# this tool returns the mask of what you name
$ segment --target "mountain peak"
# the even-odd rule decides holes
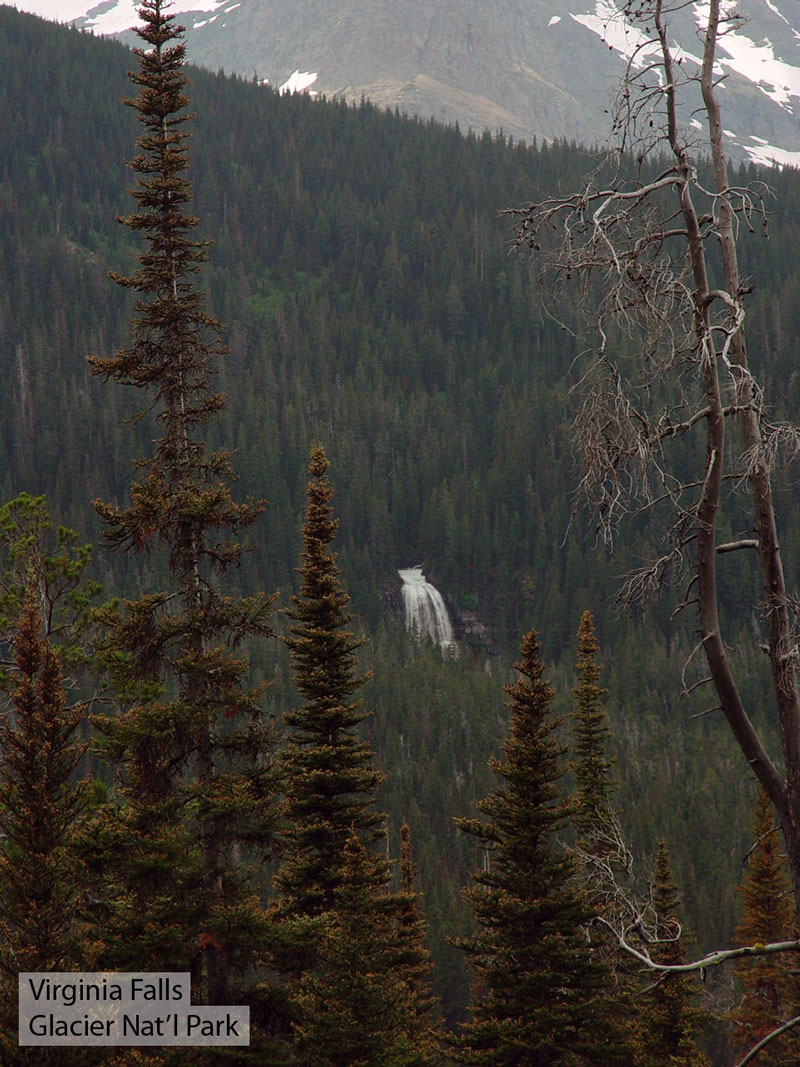
[[[523,140],[563,138],[598,146],[606,142],[610,129],[609,111],[616,87],[627,63],[641,67],[657,44],[644,27],[630,25],[618,0],[545,0],[535,5],[519,0],[461,0],[445,5],[422,4],[417,0],[364,0],[357,6],[319,0],[174,0],[171,9],[186,26],[188,55],[196,64],[260,79],[285,91],[307,91],[356,100],[366,96],[379,105],[481,131],[486,127]],[[724,77],[723,108],[730,155],[755,162],[800,165],[800,19],[796,3],[780,0],[726,0],[727,21],[718,43],[718,70]],[[28,12],[132,43],[137,0],[19,0],[16,6]],[[702,53],[700,30],[708,11],[708,0],[699,0],[675,13],[668,29],[687,80],[699,71]]]

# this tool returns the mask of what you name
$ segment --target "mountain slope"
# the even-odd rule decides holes
[[[604,143],[610,128],[608,110],[625,63],[644,39],[641,32],[628,26],[616,0],[456,0],[363,0],[357,5],[328,0],[177,0],[174,8],[188,28],[189,56],[201,65],[293,87],[292,74],[307,72],[313,91],[357,100],[364,95],[380,106],[475,129],[501,130],[518,139],[565,138],[589,145]],[[725,118],[732,155],[757,161],[800,164],[800,57],[800,15],[797,4],[786,0],[745,0],[735,8],[746,21],[729,27],[720,44],[720,73],[725,75]],[[125,31],[135,20],[135,0],[19,0],[24,10],[132,41]],[[706,5],[696,1],[672,20],[672,32],[684,51],[687,72],[693,73],[702,50],[696,31]]]
[[[638,856],[646,855],[662,835],[670,842],[691,923],[703,949],[725,942],[733,932],[735,882],[751,805],[746,768],[725,727],[700,694],[679,701],[681,664],[696,640],[689,611],[671,623],[668,597],[643,619],[620,616],[613,599],[619,576],[654,551],[645,523],[636,523],[607,560],[577,519],[566,542],[574,475],[569,433],[577,342],[540,314],[541,298],[521,257],[508,255],[509,226],[498,210],[575,184],[596,159],[563,143],[530,149],[356,107],[277,94],[256,84],[191,70],[193,179],[200,234],[214,239],[205,279],[211,312],[227,323],[230,352],[220,366],[219,387],[231,399],[209,443],[235,450],[240,494],[269,498],[251,553],[230,580],[246,592],[294,588],[309,443],[323,440],[334,467],[340,565],[368,642],[362,663],[376,671],[365,698],[375,748],[388,775],[383,802],[394,833],[407,816],[418,851],[441,991],[449,1020],[462,1009],[468,980],[445,936],[461,930],[460,889],[476,860],[456,833],[451,816],[473,814],[475,798],[488,792],[487,758],[497,753],[505,727],[502,687],[521,632],[539,628],[562,712],[570,700],[575,631],[584,608],[593,609],[602,645],[623,790],[619,800]],[[134,399],[90,376],[85,355],[105,355],[128,342],[131,308],[106,271],[130,271],[137,243],[113,216],[131,209],[125,191],[138,123],[118,101],[129,93],[127,49],[0,8],[0,486],[0,500],[21,491],[47,492],[54,517],[99,541],[91,499],[126,501],[134,456],[147,454],[155,428],[122,424]],[[788,171],[769,175],[777,194],[770,238],[742,233],[743,266],[756,288],[748,318],[751,355],[780,418],[800,410],[796,339],[800,334],[800,180]],[[398,568],[422,562],[458,619],[477,618],[491,635],[489,649],[477,633],[465,633],[457,663],[407,641],[393,612]],[[724,611],[734,633],[752,633],[765,624],[754,609],[759,587],[741,553],[732,553],[721,579]],[[155,589],[159,555],[113,560],[98,546],[95,563],[108,593]],[[268,706],[278,719],[294,700],[284,651],[275,643],[254,653],[256,681],[269,680]],[[800,557],[800,505],[791,484],[778,493],[778,513],[795,587]],[[767,659],[756,650],[746,662],[744,698],[771,738],[762,677]]]

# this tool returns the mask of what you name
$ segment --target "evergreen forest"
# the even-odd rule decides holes
[[[555,320],[526,257],[515,252],[509,210],[574,187],[601,161],[600,149],[561,142],[525,145],[333,100],[279,94],[256,82],[183,66],[179,39],[157,0],[145,0],[153,56],[0,7],[0,673],[4,710],[0,726],[0,1046],[3,1064],[32,1063],[16,1048],[14,970],[192,970],[208,1003],[249,1003],[256,1039],[249,1050],[81,1050],[72,1060],[36,1049],[38,1063],[508,1064],[729,1064],[800,1008],[795,971],[781,963],[650,982],[614,945],[600,920],[610,905],[588,875],[609,858],[596,841],[622,827],[669,966],[720,948],[796,937],[791,911],[759,926],[758,909],[786,894],[786,874],[765,803],[724,721],[680,674],[697,636],[690,612],[672,618],[679,589],[632,613],[617,602],[622,577],[652,553],[660,532],[640,514],[609,551],[575,501],[574,386],[586,338]],[[748,309],[749,356],[777,420],[800,408],[800,174],[743,167],[732,184],[767,183],[768,225],[739,233],[739,262],[753,292]],[[753,719],[777,754],[779,736],[759,642],[758,574],[734,552],[720,571],[720,603]],[[444,596],[457,633],[457,657],[405,632],[398,569],[419,565]],[[800,503],[791,469],[774,482],[788,586],[800,588]],[[550,887],[553,911],[509,905],[528,863]],[[159,155],[153,85],[165,93],[175,171]],[[40,913],[25,904],[48,886],[48,951],[30,948]],[[529,981],[513,991],[519,1026],[510,1034],[497,1017],[522,968]],[[58,846],[44,858],[21,813],[33,812]],[[179,315],[164,294],[163,234],[169,237]],[[181,374],[171,371],[153,337],[177,337]],[[781,1041],[777,1063],[800,1063],[791,1035]],[[55,756],[36,778],[37,736]],[[617,338],[622,365],[636,341]],[[565,995],[536,1014],[555,985]]]

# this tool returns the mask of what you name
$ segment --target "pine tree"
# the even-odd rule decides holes
[[[149,392],[144,413],[153,410],[160,430],[153,455],[136,463],[143,476],[131,485],[131,504],[121,508],[95,501],[112,549],[166,555],[168,582],[164,590],[105,608],[103,653],[122,713],[98,719],[105,755],[120,765],[120,811],[113,811],[99,840],[105,851],[101,861],[118,876],[117,894],[104,914],[109,965],[198,970],[203,957],[205,995],[211,1003],[229,1003],[231,974],[250,965],[262,932],[263,918],[245,860],[247,847],[262,848],[271,838],[273,782],[259,692],[245,688],[248,659],[236,650],[243,642],[269,634],[270,598],[262,594],[240,600],[222,593],[220,577],[240,560],[243,550],[236,535],[255,521],[262,509],[258,502],[235,503],[227,483],[235,476],[228,453],[209,451],[198,431],[225,403],[210,387],[215,362],[223,352],[219,324],[206,313],[204,295],[193,278],[207,254],[207,243],[191,238],[198,220],[186,211],[192,194],[188,178],[185,50],[179,28],[161,0],[142,0],[138,72],[129,75],[140,93],[128,102],[145,128],[137,142],[140,152],[129,164],[138,178],[131,192],[139,208],[121,221],[146,242],[134,275],[111,275],[122,286],[136,293],[133,344],[110,358],[89,360],[95,373]]]
[[[577,684],[573,689],[574,702],[572,710],[574,791],[572,821],[577,833],[578,878],[590,907],[613,924],[615,900],[605,879],[607,871],[612,871],[616,880],[620,874],[619,827],[613,805],[617,787],[612,771],[614,760],[607,755],[611,734],[603,699],[608,690],[598,685],[603,672],[591,612],[583,612],[578,631]],[[594,956],[606,966],[607,978],[598,995],[598,1007],[613,1026],[619,1047],[621,1062],[633,1062],[638,1005],[637,986],[629,958],[620,947],[616,937],[602,924],[594,924],[588,929]]]
[[[384,833],[384,817],[374,809],[375,792],[382,775],[374,768],[369,745],[357,736],[357,727],[368,716],[360,701],[351,699],[366,679],[358,675],[355,651],[362,643],[344,628],[353,617],[348,611],[349,598],[342,588],[335,554],[330,547],[338,525],[331,503],[332,489],[326,473],[330,465],[321,445],[312,447],[303,536],[301,587],[289,614],[291,636],[287,638],[296,687],[306,703],[285,714],[288,736],[285,813],[287,821],[285,856],[276,881],[280,892],[279,913],[294,918],[319,916],[333,909],[336,889],[341,884],[344,849],[353,832],[368,846]],[[388,863],[375,863],[374,884],[376,889],[388,883]]]
[[[375,790],[382,777],[374,766],[369,745],[358,738],[357,729],[367,714],[354,695],[366,679],[358,674],[355,651],[361,645],[345,627],[352,618],[331,544],[337,528],[324,448],[312,446],[303,539],[300,592],[293,598],[288,643],[296,687],[305,702],[284,715],[288,730],[285,781],[285,850],[276,882],[280,894],[274,908],[281,942],[275,958],[288,983],[292,1035],[285,1061],[324,1067],[377,1064],[393,1067],[426,1067],[440,1062],[430,1032],[430,1004],[423,974],[427,962],[414,891],[389,892],[390,862],[371,846],[385,835],[385,818],[374,809]],[[409,852],[403,865],[403,878],[414,880]]]
[[[598,684],[602,674],[602,665],[597,658],[599,652],[591,612],[584,611],[578,631],[577,685],[573,689],[575,702],[572,713],[574,732],[572,768],[575,776],[575,811],[573,821],[585,847],[598,848],[597,837],[591,832],[605,822],[611,812],[616,785],[612,776],[613,759],[608,758],[607,750],[611,733],[603,701],[607,691]]]
[[[781,847],[779,830],[775,825],[774,809],[764,790],[759,788],[756,795],[753,828],[755,846],[750,856],[747,877],[741,889],[744,907],[742,919],[736,931],[737,943],[743,946],[794,939],[796,925],[791,888]],[[775,1028],[798,1013],[797,962],[793,955],[780,953],[746,960],[736,969],[742,988],[742,998],[731,1016],[734,1026],[734,1045],[743,1055]],[[791,1032],[784,1037],[774,1039],[764,1054],[772,1064],[796,1063],[800,1058],[797,1033]]]
[[[73,775],[87,748],[76,737],[86,709],[79,704],[67,708],[59,659],[41,631],[42,625],[35,588],[30,589],[19,621],[15,647],[16,673],[11,694],[12,712],[5,712],[0,720],[0,972],[4,983],[0,1000],[0,1057],[5,1065],[30,1061],[18,1050],[16,1017],[18,976],[21,971],[80,970],[94,963],[80,921],[80,908],[85,904],[86,874],[75,850],[75,840],[89,800],[86,783],[73,784]],[[42,1050],[37,1050],[38,1062],[61,1062]]]
[[[91,654],[91,632],[90,613],[92,601],[101,592],[98,583],[86,576],[92,557],[92,546],[81,544],[75,531],[63,526],[54,526],[44,495],[35,497],[23,492],[0,507],[0,640],[13,643],[29,592],[34,587],[41,603],[42,625],[47,638],[59,652],[68,668],[72,669],[86,664]],[[0,685],[6,681],[5,664],[0,664]]]
[[[481,927],[474,937],[460,942],[475,972],[480,987],[460,1042],[459,1058],[466,1063],[545,1067],[566,1062],[571,1055],[578,1063],[616,1063],[616,1045],[598,1010],[597,997],[604,974],[591,954],[581,925],[592,916],[574,882],[574,864],[555,837],[568,820],[569,810],[557,784],[563,773],[561,758],[566,751],[553,736],[560,722],[550,714],[554,690],[544,681],[537,633],[531,630],[522,641],[518,680],[506,688],[510,713],[509,734],[504,746],[505,761],[493,760],[491,765],[504,781],[479,807],[489,820],[458,819],[460,827],[476,839],[487,860],[466,894]]]
[[[303,975],[297,996],[300,1018],[295,1027],[294,1042],[299,1062],[308,1067],[412,1067],[437,1062],[417,1052],[415,1041],[408,1032],[410,1004],[409,989],[397,974],[396,902],[389,893],[375,893],[373,856],[354,833],[346,842],[339,866],[339,878],[333,893],[333,906],[326,914],[314,968]]]
[[[665,974],[642,994],[642,999],[637,1067],[708,1067],[707,1057],[696,1047],[696,1036],[701,1020],[701,1015],[696,1005],[698,983],[694,977],[678,974]],[[651,900],[656,919],[656,943],[650,950],[654,962],[664,965],[673,965],[685,962],[683,939],[677,914],[678,902],[677,888],[672,876],[669,854],[665,843],[661,841],[658,846],[651,882]]]

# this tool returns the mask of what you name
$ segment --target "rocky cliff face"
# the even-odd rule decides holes
[[[267,80],[277,88],[287,83],[296,70],[317,76],[302,80],[311,90],[355,100],[367,95],[375,104],[481,131],[500,129],[518,139],[565,138],[591,145],[603,145],[610,130],[609,105],[626,62],[643,42],[642,32],[626,25],[616,0],[360,0],[356,4],[336,0],[176,0],[173,8],[186,26],[189,56],[200,65]],[[740,0],[735,9],[749,21],[729,26],[719,45],[720,71],[725,77],[722,105],[732,154],[759,162],[800,163],[800,8],[796,0]],[[92,8],[90,0],[17,0],[24,9],[134,41],[132,35],[120,32],[135,21],[134,0],[107,0]],[[684,50],[682,71],[695,74],[703,47],[696,30],[707,3],[697,0],[673,19],[671,31]]]
[[[358,101],[363,94],[378,105],[480,131],[501,129],[518,139],[565,137],[587,143],[601,142],[609,125],[604,112],[620,72],[620,64],[596,36],[565,15],[564,0],[460,0],[362,0],[353,6],[330,0],[248,0],[237,9],[197,28],[189,36],[190,54],[200,64],[262,77],[280,87],[295,69],[317,73],[313,90]]]

